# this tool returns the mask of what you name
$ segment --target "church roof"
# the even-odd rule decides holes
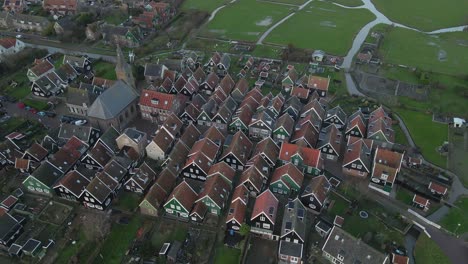
[[[115,83],[109,88],[104,91],[92,104],[88,111],[88,116],[101,119],[110,119],[114,118],[124,109],[132,102],[138,97],[138,95],[133,88],[128,85],[123,81],[120,80]]]

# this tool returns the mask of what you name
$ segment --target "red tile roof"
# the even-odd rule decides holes
[[[247,204],[249,197],[249,192],[246,186],[242,184],[239,184],[234,190],[232,197],[231,203],[235,202],[237,200],[241,201],[243,204],[247,205]]]
[[[169,196],[167,200],[168,202],[173,199],[176,199],[179,203],[182,206],[188,211],[190,212],[194,204],[197,197],[197,193],[190,187],[186,181],[182,181],[178,186],[176,186]]]
[[[205,139],[206,138],[208,138],[211,140],[215,143],[219,143],[221,146],[224,142],[225,138],[224,134],[219,131],[215,126],[211,126],[204,134]]]
[[[226,218],[226,223],[228,223],[234,220],[241,226],[244,222],[246,213],[247,205],[242,202],[243,201],[237,200],[235,202],[231,203],[230,207],[228,211],[228,214]]]
[[[299,154],[302,158],[304,162],[304,164],[308,166],[317,167],[319,166],[319,162],[321,158],[320,150],[315,149],[311,148],[303,147],[293,144],[287,143],[283,143],[280,150],[279,159],[285,161],[290,161],[292,155]]]
[[[261,173],[256,169],[252,166],[243,171],[240,178],[239,184],[244,184],[247,182],[249,182],[255,187],[256,191],[260,191],[263,184],[263,177]]]
[[[218,152],[219,148],[219,146],[217,145],[212,141],[208,138],[204,138],[196,142],[189,153],[188,157],[194,156],[195,155],[201,153],[211,161],[214,161]]]
[[[161,187],[162,189],[163,190],[168,193],[172,190],[173,187],[176,182],[177,176],[173,174],[173,172],[169,169],[166,167],[167,168],[163,169],[157,178],[156,182],[155,180],[155,185],[157,185]]]
[[[283,179],[283,177],[288,176],[300,187],[302,186],[302,183],[304,179],[304,175],[303,174],[296,166],[291,163],[288,163],[280,167],[276,168],[272,176],[271,183],[273,183],[281,179]],[[284,180],[282,181],[288,186],[286,187],[291,188],[289,185],[288,181]]]
[[[344,218],[338,215],[336,215],[334,221],[334,225],[339,226],[337,227],[342,227],[343,223],[344,225],[344,221],[345,219]]]
[[[431,181],[428,187],[431,190],[443,195],[446,194],[447,190],[448,190],[447,187],[441,185],[433,182]]]
[[[258,155],[260,155],[264,156],[270,160],[268,161],[274,164],[275,164],[278,158],[278,155],[280,150],[278,146],[270,137],[268,137],[258,142],[252,155],[252,157],[254,157]]]
[[[90,182],[90,180],[85,177],[75,170],[69,172],[57,182],[54,186],[54,188],[61,186],[65,187],[67,189],[77,197],[80,197],[81,194],[86,188]]]
[[[43,61],[37,64],[31,68],[29,69],[37,76],[41,76],[47,72],[53,69],[55,67],[47,60],[43,60]]]
[[[315,89],[324,91],[328,91],[330,78],[328,78],[310,75],[308,80],[308,84],[307,85],[309,89]]]
[[[9,195],[8,197],[4,199],[1,203],[1,207],[2,206],[7,209],[9,209],[13,207],[16,203],[18,200],[19,199],[12,195]]]
[[[291,96],[295,96],[301,99],[308,99],[310,90],[306,88],[297,87],[293,87],[290,93]]]
[[[245,164],[250,155],[251,152],[253,147],[253,144],[249,139],[242,131],[238,131],[232,138],[232,140],[228,147],[224,150],[221,159],[225,159],[223,158],[230,154],[231,154],[235,156],[242,164]]]
[[[208,211],[208,207],[201,201],[197,201],[199,202],[196,202],[190,214],[190,216],[194,215],[195,214],[201,218],[202,218],[202,220]]]
[[[262,213],[270,220],[272,224],[274,224],[276,219],[277,210],[279,202],[278,200],[268,188],[267,190],[260,194],[256,199],[252,213],[252,215],[251,220],[255,218],[261,214]],[[272,212],[272,214],[269,213]]]
[[[16,44],[16,39],[14,38],[1,38],[0,41],[0,46],[1,46],[6,49],[8,49],[15,46]]]
[[[230,184],[226,181],[219,175],[215,175],[207,179],[204,185],[203,190],[198,196],[197,202],[198,201],[206,196],[207,196],[216,204],[222,209],[223,209],[231,188]]]
[[[144,199],[145,200],[149,203],[155,208],[158,209],[160,206],[165,200],[168,195],[168,193],[162,188],[157,184],[154,184],[149,190]]]
[[[159,92],[156,91],[143,89],[141,93],[139,104],[144,106],[165,110],[169,110],[171,109],[174,102],[176,96],[172,94],[168,94]]]
[[[346,129],[346,133],[347,133],[355,127],[357,127],[363,136],[367,135],[366,134],[366,126],[363,119],[362,120],[361,115],[356,115],[354,118],[349,121]]]
[[[231,184],[234,179],[236,171],[234,169],[224,162],[219,162],[211,166],[211,167],[208,172],[208,177],[214,176],[217,175],[221,175],[223,176],[230,181]]]
[[[94,85],[102,87],[111,87],[116,81],[103,78],[99,77],[94,77],[92,83]]]
[[[310,182],[306,188],[307,195],[308,194],[314,194],[317,200],[323,205],[327,197],[327,195],[329,191],[330,184],[328,180],[324,175],[319,175],[321,176],[314,177]]]
[[[41,145],[37,143],[35,143],[31,145],[29,149],[26,150],[26,152],[40,161],[44,159],[48,154],[48,151]]]
[[[16,158],[15,161],[15,168],[18,169],[24,170],[28,170],[30,165],[30,160],[28,159]]]
[[[413,198],[413,202],[425,207],[427,207],[429,204],[429,200],[423,197],[416,194],[415,194]]]
[[[398,254],[392,253],[392,263],[395,264],[407,264],[409,263],[409,259],[408,256],[396,255]]]
[[[239,79],[234,88],[234,90],[238,91],[243,95],[247,93],[249,86],[249,84],[246,79],[243,78]]]

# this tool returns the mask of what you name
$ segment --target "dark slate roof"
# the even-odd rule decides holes
[[[303,245],[298,243],[289,242],[282,240],[280,241],[279,250],[279,254],[289,256],[300,258],[302,258],[303,252]]]
[[[115,117],[139,96],[132,87],[131,87],[124,82],[120,80],[115,83],[109,88],[104,91],[93,103],[89,108],[88,112],[88,116],[101,119],[111,119]]]
[[[160,64],[147,64],[145,65],[144,76],[156,76],[158,77],[162,75],[162,72],[164,68],[164,65]]]
[[[11,233],[12,231],[16,231],[16,230],[15,226],[20,225],[16,219],[8,213],[7,214],[6,209],[2,208],[0,208],[0,238],[2,239],[4,238],[12,235]]]
[[[118,152],[119,150],[116,140],[120,135],[120,133],[112,126],[106,130],[101,136],[98,141],[99,141],[103,142],[105,146],[107,146],[112,151],[114,151],[114,153]]]
[[[389,257],[376,250],[359,239],[357,239],[337,226],[334,226],[331,232],[322,249],[325,252],[335,257],[339,254],[344,257],[343,263],[350,263],[373,264],[383,263]]]
[[[41,244],[41,242],[35,239],[31,238],[23,245],[22,251],[23,249],[23,252],[26,252],[30,253],[36,250]]]
[[[94,128],[89,126],[78,126],[71,124],[65,123],[60,124],[59,138],[66,140],[70,139],[71,137],[75,136],[79,139],[84,142],[88,142],[89,139],[92,132]]]
[[[44,162],[30,175],[32,176],[47,186],[52,186],[63,174],[60,170],[53,166],[48,162]]]
[[[292,231],[295,231],[297,235],[301,237],[305,243],[306,227],[306,209],[298,198],[287,203],[285,207],[282,224],[281,232],[281,236],[285,235]]]
[[[88,107],[95,101],[95,100],[99,95],[103,93],[105,89],[94,85],[85,83],[81,83],[79,88],[77,88],[69,87],[67,93],[66,102],[69,104],[82,106],[84,102]]]

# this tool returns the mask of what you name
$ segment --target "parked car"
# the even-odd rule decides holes
[[[60,122],[65,123],[70,123],[76,121],[74,120],[77,120],[72,117],[63,115],[63,116],[60,117]]]
[[[46,116],[45,112],[41,111],[36,113],[38,114],[36,115],[42,116],[42,117]]]
[[[24,108],[24,109],[28,111],[32,108],[31,107],[26,105]]]
[[[24,109],[25,108],[25,104],[23,102],[19,102],[18,104],[17,102],[17,107],[21,109]]]
[[[12,117],[8,115],[6,115],[0,118],[0,123],[3,123],[7,121]]]
[[[56,115],[56,113],[48,111],[44,111],[45,115],[48,117],[55,117]]]
[[[38,110],[34,108],[30,108],[29,111],[30,112],[34,114],[37,114],[38,112]]]
[[[78,126],[85,125],[87,122],[87,120],[76,120],[78,121],[74,121],[74,124]]]

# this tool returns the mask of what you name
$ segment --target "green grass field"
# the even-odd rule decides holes
[[[217,8],[229,2],[228,0],[208,0],[210,1],[204,0],[185,0],[182,6],[182,10],[184,10],[195,9],[204,11],[211,12]]]
[[[430,31],[443,28],[465,25],[467,24],[467,19],[468,1],[464,0],[446,0],[442,2],[435,0],[414,0],[410,1],[404,0],[394,0],[390,1],[386,0],[372,0],[376,8],[381,12],[386,15],[389,19],[407,26],[414,27],[424,31]]]
[[[233,40],[256,41],[261,35],[264,32],[275,23],[285,17],[293,8],[283,5],[247,0],[239,0],[218,12],[214,19],[208,23],[201,33],[203,36]]]
[[[131,212],[131,211],[135,210],[138,206],[141,198],[138,194],[131,192],[125,192],[120,195],[119,196],[117,201],[114,205],[114,207],[119,209],[122,210]]]
[[[409,145],[407,139],[400,126],[397,124],[398,125],[393,125],[393,127],[392,127],[395,133],[395,143],[398,143],[404,145]]]
[[[217,264],[236,264],[240,263],[241,252],[239,249],[229,248],[225,246],[223,246],[217,248],[214,263]]]
[[[467,163],[468,157],[468,148],[466,147],[468,142],[465,142],[465,137],[464,133],[468,133],[468,132],[464,132],[462,128],[451,128],[449,131],[449,140],[451,147],[449,155],[449,163],[448,165],[450,170],[457,174],[464,186],[468,188],[468,161]]]
[[[446,229],[453,233],[460,235],[468,232],[468,197],[463,197],[458,199],[455,203],[455,207],[451,208],[448,214],[441,220],[440,224]],[[458,228],[458,223],[460,225]]]
[[[447,166],[446,157],[442,156],[436,151],[438,146],[441,146],[444,141],[447,141],[448,131],[447,125],[432,122],[432,115],[414,111],[399,109],[395,110],[400,116],[410,131],[412,137],[416,145],[420,148],[424,158],[433,163],[444,168]]]
[[[263,0],[265,1],[272,2],[276,2],[282,4],[286,4],[295,5],[299,6],[305,3],[308,0]]]
[[[400,186],[397,190],[396,195],[396,199],[408,205],[412,205],[412,202],[414,194],[408,190],[401,187]]]
[[[422,70],[453,75],[467,74],[465,70],[468,67],[468,47],[468,35],[464,32],[447,33],[435,35],[429,35],[406,29],[398,28],[391,28],[385,33],[385,37],[379,50],[384,63],[400,65],[400,64],[412,67],[416,67]],[[378,25],[373,30],[384,28],[386,26]]]
[[[332,2],[346,6],[353,7],[359,6],[363,5],[363,2],[360,0],[325,0],[326,3],[327,1]]]
[[[284,23],[274,29],[264,42],[285,45],[292,44],[296,47],[306,49],[320,49],[335,55],[345,55],[351,46],[355,36],[362,26],[374,19],[374,15],[366,10],[352,10],[339,7],[329,3],[314,1],[302,10],[298,12]]]
[[[102,260],[98,255],[93,263],[120,263],[128,248],[135,237],[138,230],[142,224],[142,220],[140,216],[136,215],[131,218],[130,222],[126,225],[114,224],[109,235],[105,241],[103,245],[99,254],[103,256]]]
[[[93,64],[93,68],[97,77],[100,77],[112,80],[116,80],[117,79],[115,71],[115,65],[111,63],[103,61],[99,61]]]
[[[417,240],[414,252],[415,264],[449,264],[451,263],[448,257],[443,253],[438,245],[430,238],[423,233],[422,233]]]

